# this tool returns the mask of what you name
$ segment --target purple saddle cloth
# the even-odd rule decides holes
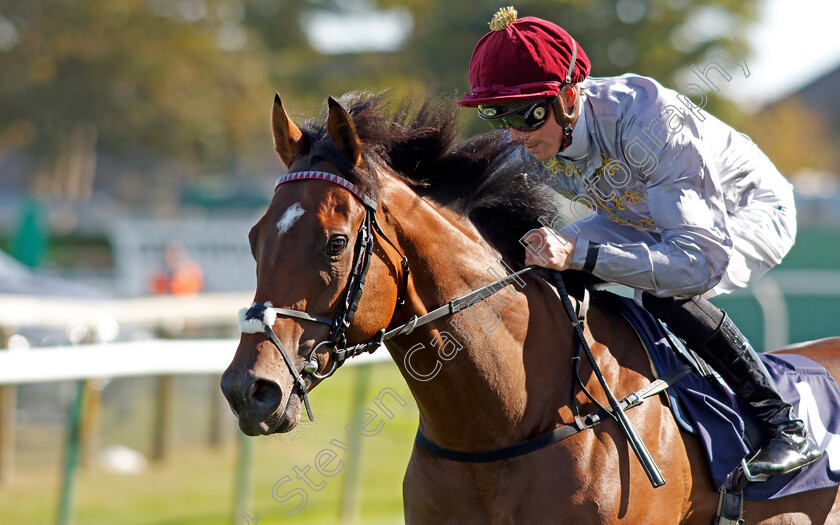
[[[672,410],[679,425],[685,430],[698,436],[703,445],[715,487],[723,487],[743,458],[751,456],[762,441],[757,425],[750,420],[748,405],[737,399],[719,377],[703,377],[699,371],[703,368],[685,348],[682,341],[668,332],[646,311],[629,299],[622,298],[621,313],[631,324],[642,340],[660,377],[689,362],[696,369],[667,390]],[[840,485],[840,388],[824,367],[809,358],[788,354],[760,354],[761,359],[774,379],[783,398],[791,403],[800,419],[804,420],[809,433],[825,453],[818,461],[797,472],[782,476],[773,476],[764,482],[750,483],[743,492],[746,500],[772,499],[816,489]]]

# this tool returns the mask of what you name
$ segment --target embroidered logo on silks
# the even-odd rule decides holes
[[[606,211],[601,216],[618,224],[631,226],[640,230],[658,233],[654,220],[649,217],[643,217],[635,220],[617,216],[615,210],[624,211],[632,204],[642,204],[646,199],[646,195],[640,191],[633,191],[625,189],[620,196],[616,193],[616,189],[622,189],[630,179],[628,174],[627,179],[608,187],[609,195],[594,185],[599,181],[608,181],[615,184],[616,178],[622,176],[621,164],[614,159],[601,154],[602,165],[594,171],[592,177],[584,178],[575,166],[565,161],[560,161],[556,158],[541,162],[543,166],[553,174],[558,176],[562,174],[566,177],[576,177],[580,183],[584,193],[579,195],[564,191],[560,193],[576,202],[582,202],[595,212],[599,209]]]
[[[262,304],[254,303],[249,307],[240,309],[238,317],[240,331],[244,334],[254,334],[264,332],[266,326],[272,327],[277,317],[277,313],[270,301]]]

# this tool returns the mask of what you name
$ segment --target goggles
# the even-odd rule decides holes
[[[535,101],[515,102],[505,104],[483,105],[478,105],[478,113],[480,118],[487,121],[494,128],[502,128],[511,127],[523,131],[532,131],[541,127],[547,120],[550,108],[556,98],[548,99],[539,99]]]

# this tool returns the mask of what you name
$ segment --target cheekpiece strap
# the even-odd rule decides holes
[[[299,180],[313,179],[322,180],[336,184],[348,190],[366,206],[374,210],[377,210],[377,202],[366,195],[358,187],[341,176],[327,172],[320,171],[308,170],[288,173],[280,177],[275,184],[275,191],[283,183]]]

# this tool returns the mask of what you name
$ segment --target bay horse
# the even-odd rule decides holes
[[[552,214],[558,203],[497,132],[456,143],[453,108],[430,100],[413,113],[408,103],[387,113],[383,96],[350,93],[338,101],[330,97],[325,121],[295,125],[276,96],[271,119],[276,152],[294,177],[282,179],[267,210],[248,235],[258,271],[254,304],[242,320],[257,327],[243,332],[234,359],[222,376],[222,389],[245,435],[264,435],[294,430],[308,402],[307,393],[336,368],[335,346],[382,340],[383,329],[405,325],[506,272],[523,266],[524,250],[518,239]],[[538,523],[709,524],[719,501],[697,439],[679,429],[662,394],[626,412],[664,475],[666,485],[653,489],[614,419],[547,447],[504,461],[469,463],[436,457],[415,443],[402,485],[406,524],[534,524]],[[420,412],[419,431],[435,445],[466,452],[488,451],[517,443],[572,421],[571,397],[573,329],[554,289],[536,272],[530,272],[467,315],[445,316],[389,339],[385,344],[411,390]],[[618,398],[636,391],[654,379],[649,362],[631,326],[613,309],[594,300],[585,321],[585,335],[607,382]],[[763,502],[744,502],[746,523],[840,523],[836,487]],[[840,376],[840,337],[789,348],[824,364],[835,378]],[[581,380],[600,403],[607,403],[591,366],[580,364]],[[582,415],[595,410],[595,404],[579,392],[576,399]],[[358,271],[363,252],[368,254],[365,273]]]

